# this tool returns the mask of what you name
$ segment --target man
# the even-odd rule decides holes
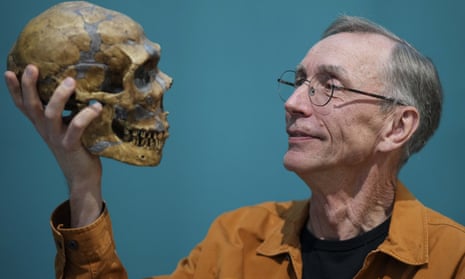
[[[309,201],[294,201],[283,203],[268,203],[239,209],[220,216],[212,225],[206,237],[178,266],[171,275],[156,278],[435,278],[465,278],[465,231],[464,227],[424,206],[414,198],[397,178],[399,171],[411,154],[420,150],[438,126],[442,100],[441,86],[434,65],[407,43],[381,27],[364,19],[353,17],[339,17],[326,31],[321,41],[312,47],[294,71],[287,71],[278,80],[282,87],[291,86],[290,95],[280,94],[284,98],[289,147],[284,159],[284,167],[294,172],[311,188],[312,195]],[[31,120],[54,154],[66,177],[70,191],[69,200],[58,207],[52,216],[52,228],[57,244],[56,270],[57,278],[126,278],[126,273],[115,252],[110,219],[101,196],[101,164],[99,158],[89,154],[81,145],[80,138],[84,129],[101,112],[101,105],[96,103],[83,110],[65,127],[61,119],[65,102],[72,95],[75,83],[72,79],[65,80],[56,90],[48,105],[44,108],[38,99],[35,87],[38,71],[32,65],[25,72],[20,85],[12,72],[6,72],[5,77],[15,105]]]

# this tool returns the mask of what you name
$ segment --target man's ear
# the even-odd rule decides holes
[[[378,150],[384,152],[394,150],[400,148],[410,139],[417,129],[419,125],[419,113],[415,107],[409,106],[399,106],[390,115],[386,120],[386,123],[381,132],[380,137],[380,141],[378,144]]]

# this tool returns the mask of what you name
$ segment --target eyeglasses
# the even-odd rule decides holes
[[[323,73],[317,74],[310,80],[296,76],[296,71],[292,70],[288,70],[283,72],[279,78],[277,79],[279,87],[278,89],[280,98],[285,102],[286,102],[296,89],[305,83],[308,87],[308,96],[311,103],[316,106],[324,106],[329,103],[329,102],[333,96],[335,90],[343,90],[380,99],[384,101],[390,102],[396,105],[408,105],[404,102],[397,99],[355,89],[334,85],[334,78],[327,74]]]

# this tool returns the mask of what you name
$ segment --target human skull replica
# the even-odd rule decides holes
[[[172,79],[157,68],[160,57],[160,46],[147,39],[141,26],[126,15],[82,1],[64,2],[52,7],[30,21],[19,36],[8,57],[7,68],[15,72],[19,79],[26,65],[31,64],[38,66],[40,74],[38,84],[39,97],[46,104],[59,83],[67,77],[73,77],[76,81],[76,90],[71,100],[67,103],[66,109],[72,117],[95,100],[103,104],[103,110],[99,118],[93,121],[83,134],[82,143],[91,153],[118,160],[130,164],[142,166],[153,166],[159,164],[164,143],[168,135],[167,113],[163,109],[163,94],[171,85]]]

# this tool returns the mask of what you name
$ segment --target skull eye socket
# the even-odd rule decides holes
[[[158,70],[156,66],[157,64],[155,60],[151,60],[149,61],[148,61],[142,65],[135,71],[134,76],[134,80],[135,86],[139,89],[144,90],[142,89],[146,89],[151,86],[150,85],[155,79]]]
[[[101,85],[101,90],[108,93],[119,93],[123,91],[124,90],[122,82],[124,77],[120,74],[116,72],[112,71],[107,71],[105,74],[105,79],[103,83]]]

